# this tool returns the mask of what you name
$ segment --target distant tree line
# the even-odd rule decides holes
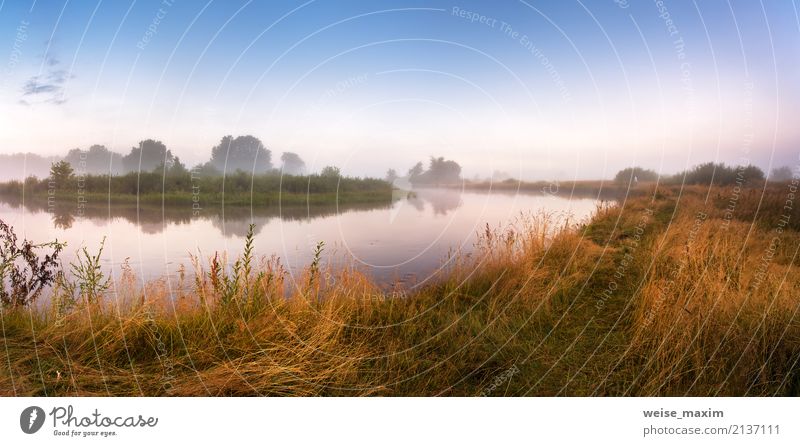
[[[20,178],[28,176],[45,177],[49,175],[50,167],[54,162],[63,160],[71,166],[76,175],[121,175],[132,172],[149,172],[156,171],[169,174],[180,174],[190,170],[209,175],[231,174],[240,171],[253,174],[282,173],[289,175],[301,175],[306,173],[306,164],[297,153],[285,152],[281,155],[279,166],[273,166],[272,152],[257,138],[251,135],[233,137],[228,135],[212,148],[210,159],[190,169],[160,141],[152,139],[142,140],[126,154],[117,153],[102,145],[93,145],[86,149],[74,148],[63,157],[44,157],[34,154],[26,154],[0,155],[0,176],[6,178]]]
[[[787,166],[783,166],[776,168],[774,168],[769,176],[769,180],[779,182],[783,182],[792,180],[800,176],[800,171],[793,171],[791,167]]]
[[[40,179],[31,176],[22,181],[16,180],[0,183],[0,194],[18,196],[24,192],[32,196],[63,197],[67,198],[91,194],[100,194],[111,197],[136,196],[148,199],[157,198],[170,202],[184,200],[198,196],[198,201],[208,204],[224,201],[233,204],[248,204],[253,197],[263,204],[265,198],[270,200],[284,196],[295,195],[304,197],[321,196],[328,202],[365,201],[388,200],[391,196],[392,186],[381,179],[342,177],[338,168],[330,166],[324,168],[320,173],[301,176],[297,175],[279,175],[274,171],[254,175],[241,169],[226,175],[196,175],[176,162],[147,171],[125,173],[118,175],[78,175],[66,159],[53,163],[47,177]]]
[[[624,183],[632,182],[633,183],[641,181],[648,182],[657,180],[660,176],[655,171],[638,167],[628,167],[618,172],[614,179],[615,182]]]
[[[640,182],[652,182],[658,180],[665,184],[714,185],[728,185],[764,182],[767,178],[763,170],[753,165],[742,165],[730,166],[723,163],[710,162],[697,165],[691,168],[672,175],[662,175],[652,170],[639,167],[630,167],[620,170],[613,180],[618,183],[633,184]],[[768,179],[772,181],[788,181],[797,177],[800,172],[793,172],[789,166],[774,168]]]
[[[187,171],[182,174],[173,173],[166,176],[157,171],[137,173],[133,172],[113,177],[109,180],[107,176],[98,176],[94,175],[83,178],[76,177],[68,164],[62,161],[53,165],[49,178],[61,185],[69,185],[81,181],[85,182],[85,188],[89,191],[109,191],[113,194],[137,194],[160,193],[167,191],[191,191],[194,186],[205,193],[212,193],[224,190],[226,194],[245,193],[267,193],[277,191],[302,194],[309,193],[334,192],[338,190],[343,192],[374,189],[385,183],[378,179],[358,179],[354,181],[350,178],[340,177],[337,168],[327,167],[319,174],[304,176],[284,176],[265,174],[254,176],[248,172],[240,170],[225,176],[193,176]],[[40,188],[48,186],[46,181],[39,181]],[[337,169],[336,174],[324,171],[326,169]]]
[[[37,176],[27,169],[23,172],[24,180],[14,179],[0,184],[0,194],[13,196],[28,193],[66,198],[78,195],[79,201],[91,194],[111,195],[125,199],[134,196],[149,200],[157,198],[175,202],[185,201],[189,195],[198,202],[211,203],[218,202],[248,204],[253,199],[258,199],[260,203],[272,203],[278,197],[285,202],[308,195],[312,201],[328,203],[336,201],[366,202],[390,200],[392,187],[382,179],[344,177],[338,167],[326,166],[317,173],[309,173],[303,160],[294,152],[283,152],[278,168],[273,165],[272,154],[257,137],[248,135],[239,137],[226,136],[212,148],[209,160],[189,168],[160,141],[149,139],[141,141],[125,155],[116,153],[101,145],[94,145],[85,150],[71,149],[63,159],[16,155],[9,157],[15,161],[50,163],[43,173],[40,165]]]
[[[416,163],[413,167],[409,169],[406,176],[401,177],[394,168],[388,170],[384,179],[391,184],[399,181],[408,183],[413,186],[429,186],[455,184],[462,181],[461,174],[461,166],[456,162],[452,160],[447,160],[442,157],[435,157],[431,156],[429,161],[427,170],[422,162]]]
[[[52,164],[61,158],[53,156],[47,157],[31,153],[16,153],[14,154],[0,154],[0,178],[9,179],[21,179],[29,176],[42,177],[46,177]]]

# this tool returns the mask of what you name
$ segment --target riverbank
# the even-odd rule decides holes
[[[54,289],[53,305],[40,311],[25,307],[4,309],[1,318],[4,337],[0,365],[0,394],[7,395],[758,395],[800,395],[800,325],[797,300],[800,209],[790,183],[762,189],[706,188],[638,188],[632,198],[598,208],[590,222],[553,229],[543,216],[510,227],[485,229],[472,256],[454,254],[455,262],[442,275],[439,283],[411,292],[383,292],[362,271],[328,271],[322,249],[303,274],[290,280],[276,259],[240,259],[239,275],[218,265],[184,274],[180,286],[157,281],[140,288],[130,272],[106,292],[107,298],[64,306],[63,289]],[[284,297],[285,286],[292,288],[289,299]]]
[[[116,205],[139,204],[202,208],[221,205],[265,207],[283,205],[328,205],[358,203],[392,203],[392,185],[379,179],[313,175],[305,176],[275,175],[250,175],[240,172],[225,176],[196,176],[190,173],[164,176],[160,174],[143,172],[116,176],[94,176],[72,177],[60,181],[31,178],[23,182],[15,181],[0,183],[0,197],[7,202],[33,201],[63,208],[69,207],[82,208],[88,205]]]
[[[650,188],[655,187],[655,183],[645,182],[630,185],[626,183],[603,180],[561,181],[536,181],[532,182],[510,179],[502,181],[466,181],[462,183],[446,186],[451,188],[462,189],[466,191],[494,193],[520,193],[543,194],[577,198],[591,198],[607,200],[616,200],[623,199],[628,196],[640,196]]]
[[[261,208],[284,206],[326,205],[347,204],[371,204],[380,203],[388,205],[392,202],[392,190],[376,190],[370,191],[321,192],[309,193],[284,192],[256,193],[205,193],[200,198],[187,192],[150,193],[138,195],[133,194],[73,193],[58,193],[51,195],[45,192],[26,193],[23,200],[41,207],[50,204],[55,208],[63,210],[72,208],[76,211],[90,206],[118,206],[139,204],[153,206],[167,205],[176,208],[194,208],[199,210],[223,206],[256,207]],[[0,201],[15,205],[22,204],[23,198],[22,194],[9,194],[0,192]]]

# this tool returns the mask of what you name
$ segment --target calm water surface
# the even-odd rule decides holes
[[[389,205],[363,205],[262,209],[204,209],[194,216],[191,209],[101,205],[87,208],[82,216],[63,208],[51,213],[42,207],[0,204],[0,218],[12,225],[20,235],[37,242],[57,239],[69,243],[63,260],[65,265],[74,258],[76,251],[85,245],[94,254],[106,236],[102,259],[107,272],[117,275],[126,260],[142,280],[174,277],[181,264],[191,269],[190,253],[206,260],[216,252],[227,252],[231,259],[241,252],[249,223],[255,224],[255,248],[258,256],[277,255],[290,273],[297,273],[309,264],[317,241],[325,241],[324,261],[351,262],[384,285],[399,282],[408,286],[420,285],[433,277],[453,250],[471,251],[477,235],[487,224],[494,226],[510,224],[523,213],[548,212],[561,219],[569,217],[571,222],[586,218],[594,209],[598,200],[545,195],[468,193],[449,190],[420,190]]]

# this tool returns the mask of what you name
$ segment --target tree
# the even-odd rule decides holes
[[[62,160],[54,163],[51,165],[50,174],[50,180],[56,183],[56,185],[63,185],[69,182],[72,178],[74,174],[74,170],[68,162]]]
[[[179,157],[175,156],[172,167],[169,169],[168,174],[173,175],[184,175],[189,173],[189,172],[185,165],[180,161]]]
[[[747,165],[736,169],[741,169],[741,176],[744,180],[744,182],[760,182],[765,180],[765,175],[762,169],[756,166],[752,165]]]
[[[629,167],[619,171],[615,176],[614,181],[620,183],[634,183],[638,181],[650,182],[651,181],[657,181],[659,177],[658,173],[652,170],[646,169],[639,167]]]
[[[92,145],[88,150],[84,150],[77,148],[69,151],[64,160],[68,162],[78,174],[101,174],[99,175],[117,174],[122,172],[122,155],[111,151],[103,145]]]
[[[426,181],[430,183],[440,184],[443,183],[455,183],[461,181],[461,166],[453,160],[446,160],[442,157],[430,157],[429,168],[425,175],[426,175]]]
[[[325,166],[320,173],[320,176],[327,177],[340,177],[341,173],[339,168],[334,166]]]
[[[751,182],[758,182],[763,181],[765,177],[763,171],[756,166],[751,165],[743,166],[727,166],[722,163],[707,162],[696,166],[686,171],[677,174],[672,177],[671,182],[677,183],[710,185],[711,184],[723,186],[735,184],[745,184]]]
[[[148,139],[141,141],[137,147],[133,147],[128,155],[124,156],[122,160],[123,165],[126,171],[133,172],[138,171],[142,172],[146,171],[151,172],[159,166],[170,168],[174,162],[174,158],[172,154],[161,141]]]
[[[164,164],[162,163],[157,166],[153,169],[153,173],[171,176],[179,176],[188,174],[189,172],[185,165],[180,161],[179,157],[175,156],[170,167],[165,168]]]
[[[295,153],[291,152],[284,152],[281,156],[282,165],[281,169],[282,173],[292,175],[300,175],[304,173],[306,168],[305,162]]]
[[[393,169],[389,169],[386,174],[385,179],[388,183],[394,183],[398,178],[397,172]]]
[[[422,162],[419,162],[413,166],[408,172],[409,182],[414,183],[424,172],[424,168]]]
[[[788,166],[781,166],[783,167],[774,168],[771,173],[769,178],[771,181],[782,182],[789,181],[793,179],[794,175],[792,169]]]
[[[409,170],[409,181],[413,184],[451,184],[461,181],[461,166],[456,162],[452,160],[446,160],[442,157],[431,157],[428,170],[424,171],[421,161]]]
[[[210,161],[193,167],[191,171],[193,175],[197,175],[209,177],[221,176],[221,171],[212,165]]]
[[[212,153],[210,162],[212,166],[224,173],[239,170],[247,172],[264,173],[272,169],[271,154],[259,139],[251,135],[239,136],[235,138],[229,135],[222,138],[219,144],[212,148]]]
[[[727,184],[726,173],[727,170],[723,164],[716,164],[712,162],[708,162],[692,167],[685,175],[685,184],[710,184],[713,182],[717,184]]]

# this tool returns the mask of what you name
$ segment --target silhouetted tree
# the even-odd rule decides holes
[[[49,177],[51,181],[55,181],[56,185],[61,186],[66,184],[72,179],[74,172],[73,168],[71,166],[68,162],[62,160],[52,164]]]
[[[424,168],[422,162],[419,162],[413,166],[408,172],[408,177],[410,182],[412,183],[416,182],[419,177],[424,173]]]
[[[762,169],[756,166],[752,165],[746,165],[748,166],[740,167],[736,168],[736,170],[741,170],[744,178],[744,182],[757,182],[765,180],[765,175]]]
[[[718,165],[712,162],[700,164],[685,172],[685,177],[684,182],[687,184],[710,184],[715,181],[718,183],[728,181],[723,177],[727,176],[723,164]]]
[[[341,173],[339,168],[335,166],[326,166],[321,170],[320,175],[320,176],[327,177],[340,177]]]
[[[615,175],[614,181],[620,183],[633,183],[639,181],[649,182],[658,180],[659,174],[655,171],[638,167],[630,167],[621,170]]]
[[[271,157],[271,153],[258,138],[250,135],[240,136],[234,138],[230,135],[222,138],[219,144],[212,148],[212,153],[210,162],[214,167],[222,172],[231,173],[240,170],[247,172],[253,172],[257,174],[266,172],[272,169]]]
[[[295,153],[291,152],[284,152],[281,156],[282,165],[281,170],[284,174],[295,175],[300,175],[304,173],[306,168],[305,162]]]
[[[770,181],[776,181],[780,182],[789,181],[793,179],[794,175],[792,169],[788,166],[781,166],[783,167],[774,168],[771,173],[769,177]]]
[[[446,160],[442,157],[431,157],[427,171],[422,171],[422,163],[417,163],[409,172],[409,181],[413,184],[452,184],[461,181],[461,166],[453,160]]]
[[[125,170],[129,172],[148,172],[153,171],[156,167],[166,165],[169,169],[174,162],[174,158],[172,154],[161,141],[148,139],[140,142],[138,146],[132,148],[129,154],[124,156],[122,160]]]
[[[426,181],[437,184],[444,183],[455,183],[461,181],[461,166],[453,160],[446,160],[442,157],[431,157],[428,170],[425,175],[428,177]]]
[[[211,177],[221,176],[222,172],[218,169],[210,162],[207,162],[196,166],[192,168],[192,173],[196,175]]]
[[[390,183],[394,183],[398,178],[397,172],[393,169],[389,169],[386,174],[385,179],[386,181]]]
[[[157,166],[153,169],[153,173],[160,175],[175,176],[187,175],[189,172],[185,165],[180,161],[179,157],[174,157],[171,166],[165,168],[164,164],[162,163]]]
[[[172,167],[169,169],[168,174],[173,175],[185,175],[189,172],[185,165],[180,161],[179,157],[175,156]]]
[[[729,185],[737,183],[743,184],[753,182],[764,181],[765,177],[763,171],[756,166],[751,165],[743,166],[727,166],[722,163],[707,162],[696,166],[684,172],[678,173],[671,178],[671,182],[676,183],[711,185]]]
[[[87,151],[77,148],[69,151],[64,160],[68,162],[78,174],[90,174],[94,175],[101,174],[117,174],[123,172],[122,155],[111,151],[103,145],[92,145]]]

